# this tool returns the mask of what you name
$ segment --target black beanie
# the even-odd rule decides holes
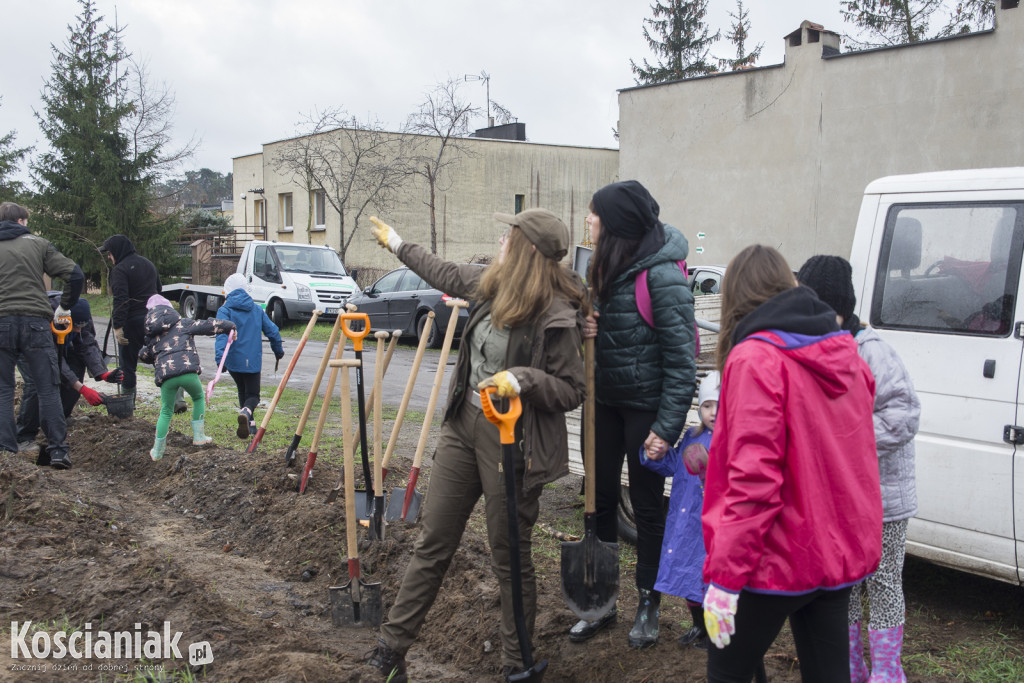
[[[601,228],[616,236],[628,239],[639,240],[660,223],[659,218],[660,207],[645,187],[635,179],[609,184],[595,192],[592,199],[594,211],[601,220]]]
[[[798,272],[797,278],[800,284],[808,286],[817,294],[818,298],[846,320],[852,317],[856,303],[856,296],[852,281],[852,268],[850,263],[842,257],[826,255],[816,255],[807,260]]]

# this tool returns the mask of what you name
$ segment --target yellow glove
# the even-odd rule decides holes
[[[124,346],[129,344],[129,341],[122,328],[115,328],[114,333],[115,339],[120,345]]]
[[[482,390],[487,387],[492,386],[497,387],[497,395],[502,398],[510,398],[518,396],[521,390],[520,384],[514,375],[508,371],[500,371],[492,376],[483,380],[478,383],[478,389]]]
[[[396,253],[398,248],[403,241],[394,230],[387,224],[380,220],[375,216],[371,216],[370,220],[373,225],[372,231],[380,246],[389,249],[392,253]]]

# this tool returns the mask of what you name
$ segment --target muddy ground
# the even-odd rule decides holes
[[[267,681],[377,681],[363,660],[376,639],[375,631],[335,627],[330,618],[328,587],[347,580],[343,504],[324,504],[334,476],[315,477],[306,496],[297,495],[279,453],[244,454],[239,442],[220,437],[212,446],[196,448],[184,434],[172,432],[163,461],[149,460],[153,423],[136,418],[120,421],[101,412],[77,410],[69,429],[74,468],[64,472],[35,467],[32,455],[0,456],[0,629],[0,680],[113,680],[152,665],[153,680]],[[540,591],[536,633],[537,657],[550,660],[547,681],[704,681],[705,653],[676,645],[675,639],[690,625],[682,601],[665,599],[660,645],[640,653],[626,647],[626,637],[637,602],[629,562],[624,562],[619,624],[585,644],[569,644],[565,634],[575,619],[560,595],[559,540],[538,530],[535,551]],[[500,679],[497,596],[479,507],[408,663],[412,680],[480,681]],[[1022,589],[912,562],[908,566],[908,661],[919,663],[911,681],[960,681],[959,673],[935,671],[930,662],[953,645],[990,637],[994,628],[1020,647],[1024,610]],[[12,660],[7,645],[10,620],[44,622],[46,631],[91,627],[108,631],[159,630],[165,620],[181,635],[183,657],[190,642],[209,641],[215,661],[191,672],[186,662],[169,660]],[[398,521],[389,526],[386,541],[369,543],[361,530],[362,573],[368,580],[380,580],[386,609],[395,596],[417,529]],[[554,529],[579,532],[581,507],[578,478],[570,477],[545,490],[540,521]],[[769,681],[799,681],[794,645],[785,630],[766,658]],[[413,447],[403,444],[390,482],[405,482]],[[25,663],[46,667],[45,671],[14,670]],[[54,667],[71,663],[77,670],[55,671]]]

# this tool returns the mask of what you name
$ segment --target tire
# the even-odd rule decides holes
[[[186,318],[197,319],[197,315],[199,310],[198,302],[198,298],[196,294],[191,293],[186,295],[181,299],[180,306],[181,317]]]
[[[630,499],[628,486],[621,486],[618,510],[618,535],[621,540],[635,547],[637,543],[637,534],[636,523]]]
[[[431,348],[440,348],[442,341],[442,336],[439,331],[436,317],[431,327],[430,335],[427,341],[427,345]],[[427,312],[422,312],[417,319],[416,328],[417,341],[421,336],[424,328],[429,317]]]
[[[272,322],[279,328],[283,327],[287,320],[285,309],[283,303],[277,299],[273,299],[268,306],[269,311],[268,315]]]

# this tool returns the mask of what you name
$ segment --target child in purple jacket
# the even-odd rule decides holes
[[[704,621],[702,604],[706,587],[701,579],[705,553],[701,518],[704,495],[704,479],[718,404],[720,377],[719,372],[710,372],[700,383],[698,397],[700,424],[688,429],[678,444],[666,452],[663,458],[657,459],[655,453],[648,454],[641,448],[640,461],[651,470],[665,477],[673,477],[673,481],[655,590],[685,598],[693,620],[693,626],[677,640],[682,645],[690,645],[706,651],[709,643]]]

